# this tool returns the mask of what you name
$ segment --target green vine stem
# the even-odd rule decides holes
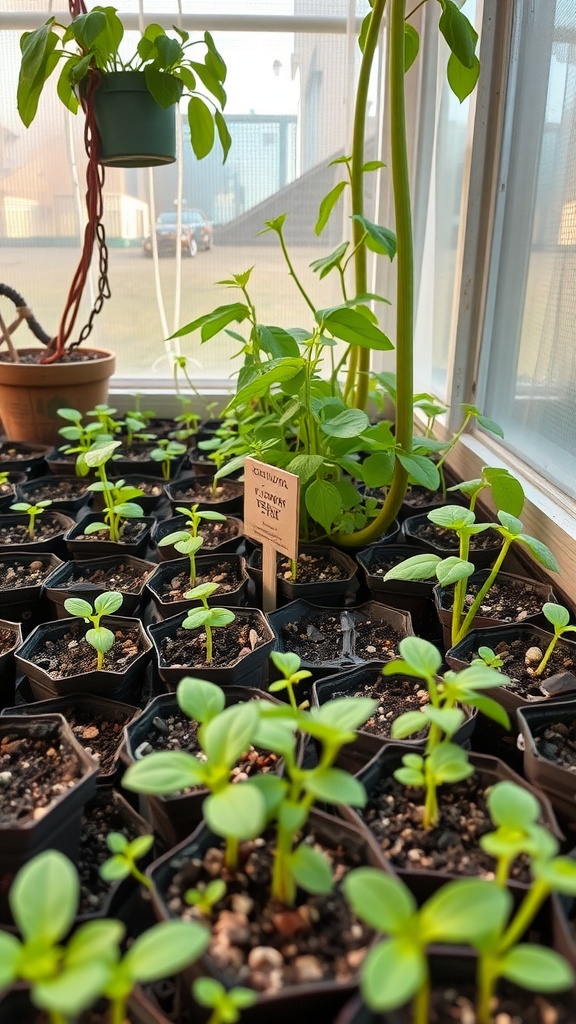
[[[389,84],[391,140],[391,165],[397,241],[397,304],[396,365],[397,386],[396,407],[396,438],[398,449],[408,455],[412,449],[413,417],[413,386],[414,280],[412,226],[405,115],[404,53],[405,0],[390,0]],[[337,534],[335,538],[338,544],[345,547],[357,547],[366,545],[380,538],[396,516],[406,492],[408,472],[396,458],[392,481],[382,508],[370,525],[353,534]],[[377,1],[374,5],[369,35],[376,21],[379,27],[386,0]],[[353,178],[360,173],[358,166],[353,164]]]

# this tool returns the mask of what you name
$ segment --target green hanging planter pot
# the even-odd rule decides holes
[[[147,87],[144,73],[136,70],[104,73],[93,93],[94,114],[96,125],[100,138],[100,163],[106,166],[129,167],[157,166],[174,162],[176,158],[176,104],[162,108],[152,96]]]

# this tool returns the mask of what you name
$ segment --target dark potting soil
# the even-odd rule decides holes
[[[130,486],[133,486],[142,491],[146,497],[161,497],[164,492],[164,486],[162,481],[155,482],[150,480],[140,480],[136,477],[133,482],[130,482]],[[136,501],[139,499],[133,499]]]
[[[197,909],[186,905],[184,894],[189,888],[202,888],[213,878],[222,877],[227,885],[226,895],[216,905],[212,925],[212,938],[206,957],[235,984],[246,985],[266,994],[277,993],[289,986],[332,979],[342,982],[349,981],[356,975],[371,937],[369,930],[351,912],[341,893],[342,878],[354,867],[360,866],[361,856],[344,853],[341,847],[329,849],[316,843],[314,836],[310,835],[305,839],[327,856],[337,882],[332,892],[323,896],[301,896],[295,909],[288,909],[269,900],[272,861],[271,840],[259,839],[241,844],[239,872],[230,872],[224,866],[222,849],[208,849],[202,860],[187,860],[173,878],[167,894],[167,904],[171,912],[185,919],[202,919]]]
[[[121,708],[116,711],[104,710],[99,712],[96,707],[85,707],[75,704],[71,704],[60,711],[67,720],[76,738],[93,758],[98,761],[101,773],[108,774],[113,770],[117,752],[123,740],[123,730],[128,718],[128,712],[123,712]]]
[[[423,522],[413,531],[411,535],[422,541],[451,552],[458,552],[458,539],[455,531],[437,525],[431,522]],[[470,551],[476,551],[493,550],[497,552],[501,546],[502,542],[498,534],[489,529],[474,535],[470,539]]]
[[[158,750],[178,750],[197,754],[199,750],[197,735],[199,723],[191,720],[182,712],[173,712],[153,718],[145,740],[137,750],[140,757]],[[244,753],[232,772],[232,781],[241,781],[256,774],[265,774],[275,770],[278,764],[279,756],[271,752],[262,752],[252,747]],[[181,792],[190,792],[199,787],[189,787]]]
[[[536,747],[541,756],[561,767],[572,769],[576,768],[576,716],[573,721],[567,722],[561,721],[544,724],[531,729],[533,733]]]
[[[496,580],[485,597],[477,612],[479,616],[496,619],[505,622],[519,622],[530,616],[540,613],[542,606],[542,597],[532,586],[529,581],[517,580],[510,579],[506,580],[500,578]],[[469,583],[465,600],[465,610],[471,606],[480,589],[479,585]],[[453,589],[451,586],[442,592],[442,608],[451,609],[453,602]]]
[[[348,577],[349,573],[344,571],[340,565],[332,558],[329,552],[325,554],[320,552],[309,553],[303,552],[298,554],[296,579],[293,580],[292,574],[291,561],[280,554],[277,558],[277,575],[289,582],[293,582],[297,584],[323,582],[340,580]],[[255,557],[256,567],[261,569],[261,550]]]
[[[315,663],[336,661],[343,657],[355,657],[364,660],[389,660],[397,656],[399,642],[403,636],[385,622],[372,618],[366,613],[351,609],[340,612],[321,611],[308,613],[297,622],[288,622],[281,627],[281,638],[285,648],[296,653],[305,661]]]
[[[412,485],[408,490],[404,498],[404,504],[415,510],[413,514],[418,514],[418,510],[423,507],[435,504],[441,504],[442,497],[439,491],[432,491],[424,487],[416,485]]]
[[[120,543],[131,544],[137,544],[143,533],[149,528],[148,524],[137,520],[133,520],[124,522],[121,530],[120,539]],[[88,534],[83,534],[79,533],[75,534],[73,540],[82,542],[99,541],[110,542],[109,529],[104,529]]]
[[[88,644],[84,637],[86,625],[79,621],[72,623],[66,633],[56,640],[45,640],[41,647],[29,655],[29,660],[47,672],[55,679],[89,673],[96,669],[97,657],[95,649]],[[112,647],[104,656],[103,669],[107,671],[123,672],[134,659],[145,649],[142,637],[138,628],[121,627],[114,630],[115,641]]]
[[[236,620],[224,628],[218,628],[213,630],[213,659],[210,664],[214,667],[230,665],[236,662],[240,657],[244,657],[263,643],[266,639],[259,632],[260,620],[255,616]],[[178,667],[206,666],[206,635],[203,629],[188,630],[178,626],[174,637],[163,637],[161,644],[162,663],[167,666]]]
[[[45,540],[62,534],[66,528],[59,519],[49,513],[45,513],[36,519],[34,529],[34,534],[31,538],[26,523],[16,524],[0,525],[0,545],[18,545]]]
[[[544,996],[519,989],[507,983],[498,985],[499,993],[497,1004],[493,1009],[493,1020],[499,1024],[576,1024],[576,1010],[573,1004],[574,996]],[[476,990],[472,985],[454,985],[433,990],[429,1016],[429,1024],[476,1024],[475,1004]]]
[[[193,486],[185,488],[179,488],[175,485],[172,486],[172,495],[173,499],[186,504],[192,504],[199,501],[206,502],[223,502],[237,497],[243,490],[243,485],[233,481],[226,481],[219,483],[213,492],[211,482],[201,482],[199,479]]]
[[[75,784],[81,776],[81,770],[74,755],[60,736],[57,724],[43,723],[31,724],[30,736],[22,736],[16,732],[6,732],[0,739],[0,819],[6,824],[40,818],[51,803]]]
[[[372,556],[367,571],[372,575],[382,577],[392,568],[404,561],[410,556],[410,547],[407,545],[402,553],[387,553],[384,547],[376,552]]]
[[[87,570],[76,569],[74,565],[73,577],[58,584],[58,589],[73,590],[78,583],[85,583],[100,586],[109,591],[117,591],[125,593],[139,593],[154,569],[143,570],[136,566],[123,562],[111,568],[99,568]]]
[[[59,363],[72,363],[94,361],[103,357],[95,350],[90,351],[76,348],[66,350],[59,358]],[[48,353],[48,348],[41,348],[32,350],[20,350],[18,354],[20,363],[37,365],[41,363],[43,359]],[[0,355],[0,361],[5,362],[13,362],[8,352],[5,352]]]
[[[424,792],[420,787],[406,788],[391,776],[379,781],[372,791],[365,807],[359,812],[383,851],[394,867],[412,870],[427,870],[466,876],[494,877],[495,861],[479,847],[480,836],[494,829],[487,809],[486,796],[489,787],[483,781],[480,773],[476,772],[471,778],[449,786],[440,787],[438,793],[440,820],[436,827],[426,830],[422,826]],[[531,880],[526,858],[520,857],[514,863],[511,870],[511,879],[527,883]]]
[[[39,586],[54,569],[54,565],[48,564],[47,560],[40,557],[27,564],[16,562],[8,564],[0,559],[0,590],[18,590],[22,588]]]
[[[41,483],[34,487],[26,488],[26,500],[31,503],[35,503],[41,500],[57,501],[58,499],[63,500],[76,500],[86,493],[87,489],[87,483],[83,480],[78,480],[72,478],[56,480],[51,482]]]
[[[495,646],[494,650],[503,660],[502,673],[510,678],[507,688],[525,698],[538,699],[548,695],[545,689],[545,680],[556,673],[576,671],[576,657],[569,654],[565,647],[557,646],[540,678],[534,674],[544,652],[543,641],[536,633],[528,641],[525,637],[510,641],[502,641]],[[475,651],[471,659],[478,656]]]
[[[208,552],[219,545],[239,536],[239,525],[237,521],[232,521],[227,519],[226,521],[214,521],[210,522],[206,521],[202,522],[198,529],[198,533],[204,540],[202,552]]]
[[[2,627],[0,630],[0,656],[5,654],[13,648],[15,647],[17,638],[16,629],[12,630],[7,628]]]
[[[158,588],[159,595],[162,601],[167,602],[184,600],[187,594],[193,587],[206,583],[216,583],[218,587],[218,594],[229,593],[238,589],[242,581],[239,569],[236,565],[224,561],[197,573],[194,584],[191,583],[189,573],[183,572],[177,574],[169,580],[164,580]]]
[[[367,682],[353,693],[347,694],[335,691],[332,695],[333,698],[344,696],[365,697],[377,700],[378,706],[374,713],[361,728],[364,731],[380,737],[390,737],[392,724],[404,712],[421,710],[429,701],[429,693],[418,681],[409,678],[383,677],[381,673],[376,672],[373,680]],[[423,740],[428,730],[424,729],[409,738],[413,740]]]
[[[131,842],[138,834],[133,822],[128,822],[125,815],[120,812],[118,806],[111,798],[103,799],[99,797],[86,805],[82,819],[78,867],[81,887],[78,915],[94,914],[104,906],[110,892],[110,883],[100,878],[99,867],[112,856],[106,842],[106,837],[111,831],[120,832]]]
[[[46,453],[46,449],[38,450],[23,450],[18,447],[14,447],[8,443],[0,444],[0,463],[17,461],[25,463],[33,459],[43,458]],[[4,359],[1,361],[9,361]]]

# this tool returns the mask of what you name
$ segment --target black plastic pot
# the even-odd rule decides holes
[[[29,443],[21,441],[5,441],[0,444],[0,472],[19,472],[26,473],[29,478],[38,474],[42,471],[46,458],[52,450],[50,446],[34,443]]]
[[[105,770],[100,767],[97,782],[99,787],[109,787],[113,785],[118,773],[118,762],[122,745],[124,741],[124,728],[141,714],[141,709],[136,706],[85,693],[74,693],[69,696],[57,697],[22,705],[5,708],[0,714],[4,716],[23,715],[35,716],[47,714],[60,714],[65,718],[79,743],[94,757],[90,737],[83,737],[84,727],[73,724],[78,717],[93,721],[98,717],[101,721],[103,716],[109,729],[114,726],[117,728],[117,746],[112,766]],[[93,758],[99,763],[98,758]]]
[[[354,588],[357,566],[352,558],[336,548],[328,545],[300,545],[299,555],[306,554],[327,556],[332,564],[336,565],[341,572],[338,579],[327,579],[308,582],[299,582],[278,574],[277,579],[277,606],[280,607],[289,602],[299,599],[320,603],[323,607],[343,607],[346,602],[346,597]],[[261,548],[257,548],[251,554],[247,564],[248,573],[256,585],[257,602],[261,604],[262,586],[262,555]],[[278,555],[277,562],[285,561],[284,556]]]
[[[83,480],[88,483],[93,479],[93,473],[91,470],[84,478],[77,477],[76,470],[76,466],[77,454],[69,454],[65,452],[60,448],[54,448],[46,455],[46,466],[51,474],[69,477],[76,477]]]
[[[441,624],[444,644],[446,651],[452,646],[451,628],[452,624],[452,611],[453,587],[445,587],[437,583],[433,590],[434,600],[437,615]],[[518,583],[537,596],[541,607],[546,602],[555,602],[556,598],[550,585],[514,574],[506,573],[498,573],[497,582],[503,585],[507,583]],[[541,611],[532,615],[525,615],[520,619],[487,617],[482,615],[475,616],[472,624],[474,629],[484,629],[503,624],[515,622],[521,622],[536,625],[545,628],[546,620]],[[468,581],[468,586],[474,585],[480,588],[485,582],[488,577],[490,570],[484,569],[473,574]]]
[[[378,543],[358,551],[355,556],[359,565],[371,598],[393,607],[404,609],[410,613],[416,634],[434,642],[440,636],[433,605],[433,581],[384,580],[385,571],[410,557],[425,550],[414,545],[398,544],[382,544]]]
[[[528,648],[531,644],[531,638],[536,638],[545,650],[552,635],[539,627],[521,624],[503,625],[484,630],[473,630],[461,641],[446,652],[446,660],[452,669],[458,671],[468,666],[478,651],[480,646],[487,646],[496,651],[501,642],[521,641]],[[576,692],[576,674],[567,671],[546,677],[536,686],[543,696],[527,698],[514,691],[510,686],[498,687],[490,691],[490,695],[505,707],[512,717],[518,708],[530,705],[556,697],[565,699]],[[558,642],[558,649],[565,649],[572,659],[576,659],[576,643],[562,638]],[[500,670],[506,674],[506,664]]]
[[[210,599],[210,605],[236,607],[244,603],[249,582],[245,559],[238,554],[210,554],[196,556],[196,567],[197,579],[195,585],[199,584],[203,575],[215,566],[223,564],[237,582],[236,587],[231,590],[214,593]],[[160,617],[164,619],[187,610],[194,605],[194,601],[185,599],[173,601],[162,598],[167,582],[182,573],[189,575],[190,563],[189,558],[180,558],[175,560],[164,562],[157,567],[146,583],[146,588]],[[191,583],[189,589],[193,589]]]
[[[89,535],[83,540],[85,527],[92,523],[102,521],[102,515],[98,513],[90,513],[82,518],[79,523],[71,525],[65,535],[65,544],[68,551],[73,557],[86,558],[95,558],[110,555],[132,555],[140,558],[145,552],[155,520],[151,517],[143,517],[137,520],[128,520],[132,524],[136,523],[144,526],[136,541],[130,542],[123,541],[115,542],[109,539],[99,539],[94,535]]]
[[[302,658],[301,667],[311,672],[313,681],[346,669],[365,664],[369,660],[377,658],[376,650],[364,658],[354,654],[354,622],[370,620],[386,623],[402,638],[413,634],[411,618],[407,612],[389,607],[376,602],[369,602],[356,607],[344,609],[340,612],[341,622],[344,615],[347,628],[343,630],[342,643],[337,635],[334,641],[334,656],[329,660],[314,661]],[[268,617],[277,637],[276,650],[287,651],[293,648],[290,637],[285,634],[286,624],[301,623],[301,630],[307,632],[313,625],[313,620],[318,618],[324,610],[332,616],[336,610],[315,605],[299,600],[270,613]],[[398,656],[395,648],[390,654],[390,658]],[[348,651],[343,650],[346,644],[346,634],[348,634]]]
[[[5,707],[14,701],[15,697],[15,660],[14,655],[16,650],[22,642],[22,631],[20,623],[0,619],[0,631],[7,631],[12,635],[11,647],[5,651],[0,656],[0,707]]]
[[[125,479],[140,474],[158,479],[162,478],[161,464],[150,457],[150,453],[158,447],[157,442],[133,443],[129,450],[122,447],[118,449],[113,462],[114,477]],[[172,476],[175,476],[182,463],[182,457],[172,460],[171,466]]]
[[[520,707],[517,712],[517,719],[519,730],[518,744],[523,753],[524,773],[531,782],[545,793],[556,810],[572,823],[576,823],[576,768],[571,769],[558,764],[553,757],[553,751],[547,756],[550,743],[536,744],[535,731],[540,727],[566,723],[571,725],[576,719],[576,694],[573,700],[565,701],[556,701],[531,707]]]
[[[87,488],[87,481],[81,478],[66,476],[47,475],[47,476],[38,477],[19,485],[18,490],[20,499],[32,504],[39,500],[50,500],[52,504],[52,509],[62,511],[72,516],[78,513],[84,505],[89,505],[92,501],[92,494]],[[57,492],[59,484],[65,487],[68,495],[62,496]]]
[[[157,522],[153,531],[152,540],[156,547],[156,554],[161,561],[181,558],[181,553],[171,544],[159,546],[159,541],[173,533],[187,529],[188,519],[184,515],[180,514]],[[236,552],[243,540],[244,532],[244,525],[241,519],[229,516],[226,521],[228,525],[232,524],[234,532],[230,538],[220,543],[211,544],[205,539],[202,549],[203,553],[207,554],[229,552]]]
[[[155,564],[129,555],[110,555],[104,558],[78,559],[64,563],[52,575],[45,586],[45,593],[56,610],[58,618],[68,618],[68,613],[64,607],[64,602],[71,597],[78,597],[93,601],[96,596],[113,589],[104,582],[93,583],[75,582],[80,575],[84,575],[101,570],[105,572],[123,564],[131,566],[139,573],[146,573],[148,577],[155,571]],[[132,591],[120,591],[123,595],[123,601],[118,610],[118,614],[129,616],[136,615],[144,593],[145,582]]]
[[[269,653],[274,648],[275,640],[274,632],[262,612],[254,608],[235,608],[236,619],[258,622],[258,631],[264,638],[254,649],[226,666],[214,667],[205,664],[193,665],[170,665],[165,659],[162,653],[162,640],[175,634],[186,617],[185,612],[149,626],[148,631],[153,643],[159,676],[168,689],[175,690],[178,683],[183,676],[190,675],[209,680],[221,686],[236,685],[262,687],[265,680]],[[197,634],[203,630],[191,630],[191,634]],[[215,635],[214,644],[218,644],[218,639]]]
[[[49,617],[48,605],[44,597],[44,588],[50,580],[52,575],[63,563],[54,553],[40,553],[24,552],[20,554],[4,554],[0,556],[0,612],[14,622],[20,622],[24,636],[37,624]],[[44,582],[28,586],[16,585],[11,571],[18,566],[28,566],[33,563],[41,563]]]
[[[198,788],[189,792],[179,793],[169,796],[139,796],[140,812],[151,824],[168,850],[191,835],[202,821],[202,805],[209,791],[204,788]],[[147,756],[140,750],[147,741],[156,720],[180,712],[175,692],[156,696],[138,718],[126,726],[124,731],[125,739],[122,760],[126,766]],[[255,699],[267,700],[278,703],[271,695],[249,686],[232,686],[225,688],[225,701],[227,706]]]
[[[446,529],[446,543],[432,543],[421,536],[420,529],[423,525],[429,525],[427,513],[407,518],[402,525],[402,533],[406,540],[407,544],[417,544],[421,546],[443,558],[458,554],[458,538],[454,531]],[[493,542],[489,547],[474,547],[474,537],[472,537],[468,559],[477,569],[491,566],[495,560],[502,545],[502,540],[498,534],[493,533]],[[483,538],[491,535],[490,530],[478,535]]]
[[[278,991],[259,995],[258,1003],[242,1012],[243,1024],[292,1024],[298,1017],[307,1021],[330,1021],[358,983],[355,978],[345,982],[326,980],[285,987]],[[152,864],[148,871],[153,883],[152,899],[155,912],[160,920],[174,918],[174,913],[167,905],[167,891],[175,874],[194,858],[201,857],[209,847],[221,845],[221,841],[203,825],[192,836]],[[332,816],[313,809],[310,816],[310,828],[319,842],[333,848],[337,846],[344,850],[353,866],[362,864],[386,870],[386,865],[370,838],[355,827]],[[185,968],[180,976],[184,1000],[188,999],[192,982],[196,976],[213,976],[230,988],[240,981],[229,972],[224,973],[206,953],[191,968]]]
[[[36,627],[15,654],[17,669],[28,678],[35,700],[42,700],[57,696],[69,696],[74,693],[96,694],[127,702],[139,696],[143,681],[143,673],[150,658],[151,644],[139,619],[117,616],[103,616],[102,625],[112,629],[138,628],[142,652],[132,659],[122,672],[110,671],[105,669],[58,678],[30,660],[32,655],[38,657],[46,648],[46,642],[58,640],[66,634],[71,633],[81,639],[88,626],[77,618],[63,619]]]
[[[7,512],[11,506],[18,500],[17,493],[17,488],[15,484],[8,481],[2,487],[0,494],[0,512]],[[24,478],[25,480],[25,474],[20,474]]]
[[[63,513],[47,510],[42,517],[42,524],[52,524],[56,531],[50,536],[43,539],[32,540],[27,538],[16,544],[12,542],[8,543],[0,541],[0,554],[12,554],[20,552],[52,553],[60,557],[66,557],[66,545],[64,539],[68,531],[74,527],[74,521]],[[3,514],[0,518],[0,527],[28,526],[29,518],[26,514]]]
[[[189,507],[196,504],[200,510],[208,510],[217,511],[226,515],[242,511],[243,506],[244,488],[243,483],[225,478],[222,484],[231,492],[228,497],[217,494],[208,496],[202,492],[196,497],[197,487],[211,484],[211,477],[183,476],[171,482],[166,487],[166,493],[173,511],[179,506]]]
[[[158,508],[165,499],[165,481],[158,475],[133,472],[132,473],[121,477],[116,475],[110,479],[113,484],[118,480],[122,478],[127,486],[136,487],[142,489],[142,484],[149,484],[160,493],[156,494],[144,494],[133,499],[142,509],[145,515],[152,515]]]
[[[35,855],[48,848],[56,849],[76,862],[78,856],[81,818],[84,805],[96,792],[97,765],[77,741],[62,715],[51,714],[32,719],[27,715],[10,717],[0,719],[0,738],[13,735],[15,740],[28,736],[48,739],[52,745],[64,750],[77,769],[77,780],[55,797],[40,816],[34,819],[31,815],[18,821],[0,820],[0,873],[2,877],[2,886],[0,890],[0,922],[10,923],[9,909],[7,905],[7,892],[14,874]]]

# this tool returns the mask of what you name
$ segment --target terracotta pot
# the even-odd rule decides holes
[[[9,438],[14,440],[35,441],[48,445],[56,445],[61,441],[58,432],[63,423],[56,413],[59,408],[76,408],[84,415],[97,404],[107,402],[109,378],[114,374],[116,358],[115,354],[107,350],[81,349],[86,354],[96,353],[96,358],[73,362],[58,362],[50,364],[0,361],[0,403],[4,428]],[[35,350],[25,349],[20,351],[21,357],[30,352],[37,352],[40,357],[46,352],[42,349]]]
[[[144,670],[150,658],[151,644],[139,619],[117,616],[103,616],[102,625],[111,629],[137,627],[140,637],[141,653],[134,657],[123,671],[97,670],[87,673],[82,672],[58,679],[46,669],[40,667],[30,659],[33,654],[37,657],[45,648],[46,642],[58,640],[68,632],[80,629],[78,635],[82,636],[88,626],[77,618],[68,618],[38,626],[33,630],[15,654],[17,668],[28,678],[35,700],[42,700],[57,696],[69,696],[74,693],[96,694],[127,702],[138,696],[142,687]]]
[[[268,657],[275,644],[275,634],[261,611],[253,608],[235,608],[236,619],[249,621],[256,617],[258,624],[258,631],[264,639],[253,650],[225,666],[194,665],[170,665],[162,653],[161,645],[164,638],[174,635],[186,617],[186,611],[147,627],[154,646],[158,675],[168,689],[175,690],[180,679],[187,674],[209,680],[221,686],[226,686],[231,684],[261,687],[264,683],[266,677]],[[217,629],[214,641],[214,648],[218,646]],[[202,632],[201,628],[189,632],[195,634]]]

